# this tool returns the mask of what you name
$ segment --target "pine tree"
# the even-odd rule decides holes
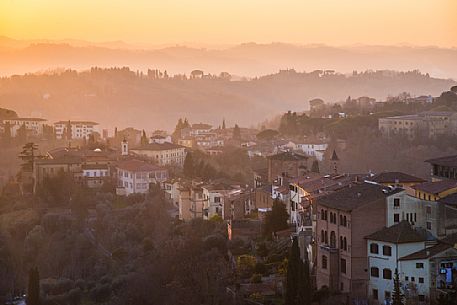
[[[399,275],[397,267],[395,270],[394,282],[394,286],[392,298],[392,305],[404,305],[404,297],[401,291],[401,289]]]
[[[183,167],[184,175],[189,178],[193,178],[194,176],[194,167],[193,160],[191,152],[187,152]]]
[[[39,275],[38,268],[36,267],[29,270],[29,277],[27,293],[27,305],[40,305],[40,292],[39,279]]]

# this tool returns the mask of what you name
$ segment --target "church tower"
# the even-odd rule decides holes
[[[129,154],[128,141],[124,138],[121,144],[121,155],[124,156],[128,156]]]
[[[339,161],[340,161],[337,155],[335,150],[333,150],[333,152],[330,160],[331,160],[332,165],[333,169],[333,173],[336,174],[338,174],[338,169]]]

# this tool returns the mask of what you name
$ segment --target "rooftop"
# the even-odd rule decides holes
[[[427,239],[426,234],[417,231],[412,228],[408,221],[405,220],[391,227],[387,227],[365,237],[367,239],[397,244],[404,243],[410,243],[426,241]]]
[[[393,194],[403,191],[402,189],[397,189],[393,190],[379,185],[367,183],[361,183],[330,194],[320,197],[317,201],[318,204],[331,208],[346,211],[351,211],[359,207],[368,203],[383,199]]]
[[[430,182],[426,182],[419,184],[415,185],[412,187],[413,189],[432,194],[438,194],[447,190],[457,187],[457,180],[444,180],[440,181]]]
[[[59,121],[54,123],[55,124],[68,124],[68,122],[70,122],[70,124],[74,124],[91,125],[98,125],[98,123],[91,121]]]
[[[423,249],[406,256],[400,258],[401,261],[410,260],[415,260],[426,259],[434,256],[450,248],[454,248],[450,245],[445,243],[438,243],[437,245]]]
[[[117,168],[128,171],[135,172],[142,172],[155,171],[161,169],[159,166],[154,165],[138,160],[129,160],[125,161],[122,161],[117,164]]]
[[[450,166],[457,167],[457,155],[453,155],[449,156],[446,156],[438,158],[430,159],[424,161],[427,162],[431,164],[445,166]]]
[[[47,121],[46,119],[38,118],[12,118],[8,119],[4,119],[4,121],[35,121],[42,122]]]
[[[268,159],[272,160],[285,161],[301,161],[306,160],[309,158],[308,157],[302,154],[297,153],[288,151],[289,152],[285,152],[273,155],[268,157]]]
[[[192,124],[192,129],[200,129],[207,130],[212,128],[212,125],[203,123],[199,123],[195,124]]]
[[[168,150],[184,148],[186,147],[179,145],[167,142],[166,142],[162,144],[160,143],[151,143],[137,147],[130,149],[133,150],[142,150],[157,151]]]
[[[440,199],[439,202],[450,206],[457,206],[457,193],[453,193],[455,194],[451,194],[445,197]]]
[[[373,181],[379,183],[410,183],[419,182],[417,183],[425,182],[425,180],[405,173],[399,172],[383,172],[376,175],[370,179],[368,180]]]

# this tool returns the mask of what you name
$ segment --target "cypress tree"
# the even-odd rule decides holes
[[[289,252],[287,269],[286,286],[286,292],[285,305],[294,305],[298,304],[297,302],[299,275],[299,264],[300,256],[297,238],[295,237],[293,240],[292,246]]]
[[[188,152],[186,155],[183,167],[184,175],[189,178],[193,178],[194,174],[194,167],[193,160],[191,152]]]
[[[31,268],[29,272],[29,279],[27,293],[27,305],[40,305],[40,293],[39,278],[39,274],[38,269],[36,266],[35,268]]]
[[[392,300],[392,305],[404,305],[403,298],[404,300],[404,297],[401,291],[400,282],[399,277],[398,270],[396,267],[395,271],[394,282],[394,286]]]

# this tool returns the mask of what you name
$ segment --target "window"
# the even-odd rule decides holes
[[[335,248],[336,248],[336,235],[334,231],[331,231],[330,238],[330,247]]]
[[[419,283],[424,283],[424,278],[420,277],[418,279]]]
[[[347,224],[347,217],[345,216],[343,216],[343,224],[346,228]]]
[[[389,291],[385,291],[385,299],[386,299],[390,300],[391,298],[391,292]]]
[[[409,281],[409,277],[407,276],[405,276],[405,281]]]
[[[431,206],[426,206],[426,214],[431,214]]]
[[[327,243],[328,245],[328,234],[326,230],[325,232],[325,241],[324,239],[326,245]]]
[[[418,300],[421,302],[425,302],[425,295],[418,295]]]
[[[378,290],[377,289],[373,289],[372,292],[372,296],[374,300],[378,300]]]
[[[391,250],[392,252],[392,248],[389,246],[383,246],[383,255],[387,256],[391,256],[392,255]]]
[[[424,268],[424,264],[422,263],[416,263],[416,269],[423,269]]]
[[[371,243],[370,246],[370,253],[377,254],[379,253],[379,248],[378,244],[374,243]]]
[[[347,240],[345,236],[343,239],[343,248],[346,252],[347,250]]]
[[[371,267],[370,272],[371,276],[374,277],[378,278],[379,276],[379,268],[375,267]]]
[[[322,267],[323,269],[327,269],[327,256],[323,255],[322,256]]]
[[[383,269],[383,279],[387,279],[391,280],[392,278],[392,272],[391,270],[386,268],[387,269]]]
[[[395,223],[399,223],[400,219],[400,215],[397,213],[395,213],[394,216],[394,221]]]
[[[324,230],[321,230],[321,242],[324,243],[325,241],[325,237]]]
[[[427,230],[432,230],[432,226],[431,222],[426,222],[426,226]]]
[[[221,198],[219,197],[214,197],[214,202],[216,203],[220,203],[221,202]]]
[[[343,215],[340,214],[340,225],[343,225]]]
[[[415,282],[415,277],[411,277],[411,281],[414,282]]]
[[[345,259],[341,259],[340,263],[341,273],[346,274],[346,261]]]
[[[324,211],[325,210],[321,209],[321,220],[325,220],[325,216]]]
[[[327,220],[328,220],[328,213],[326,209],[324,212],[324,217],[325,215],[324,219]]]
[[[399,208],[400,206],[400,198],[394,198],[394,206],[395,208]]]
[[[344,284],[342,281],[340,284],[340,291],[344,291]]]
[[[340,249],[343,249],[343,245],[344,247],[343,242],[343,238],[344,237],[340,236],[340,247],[339,245]]]

